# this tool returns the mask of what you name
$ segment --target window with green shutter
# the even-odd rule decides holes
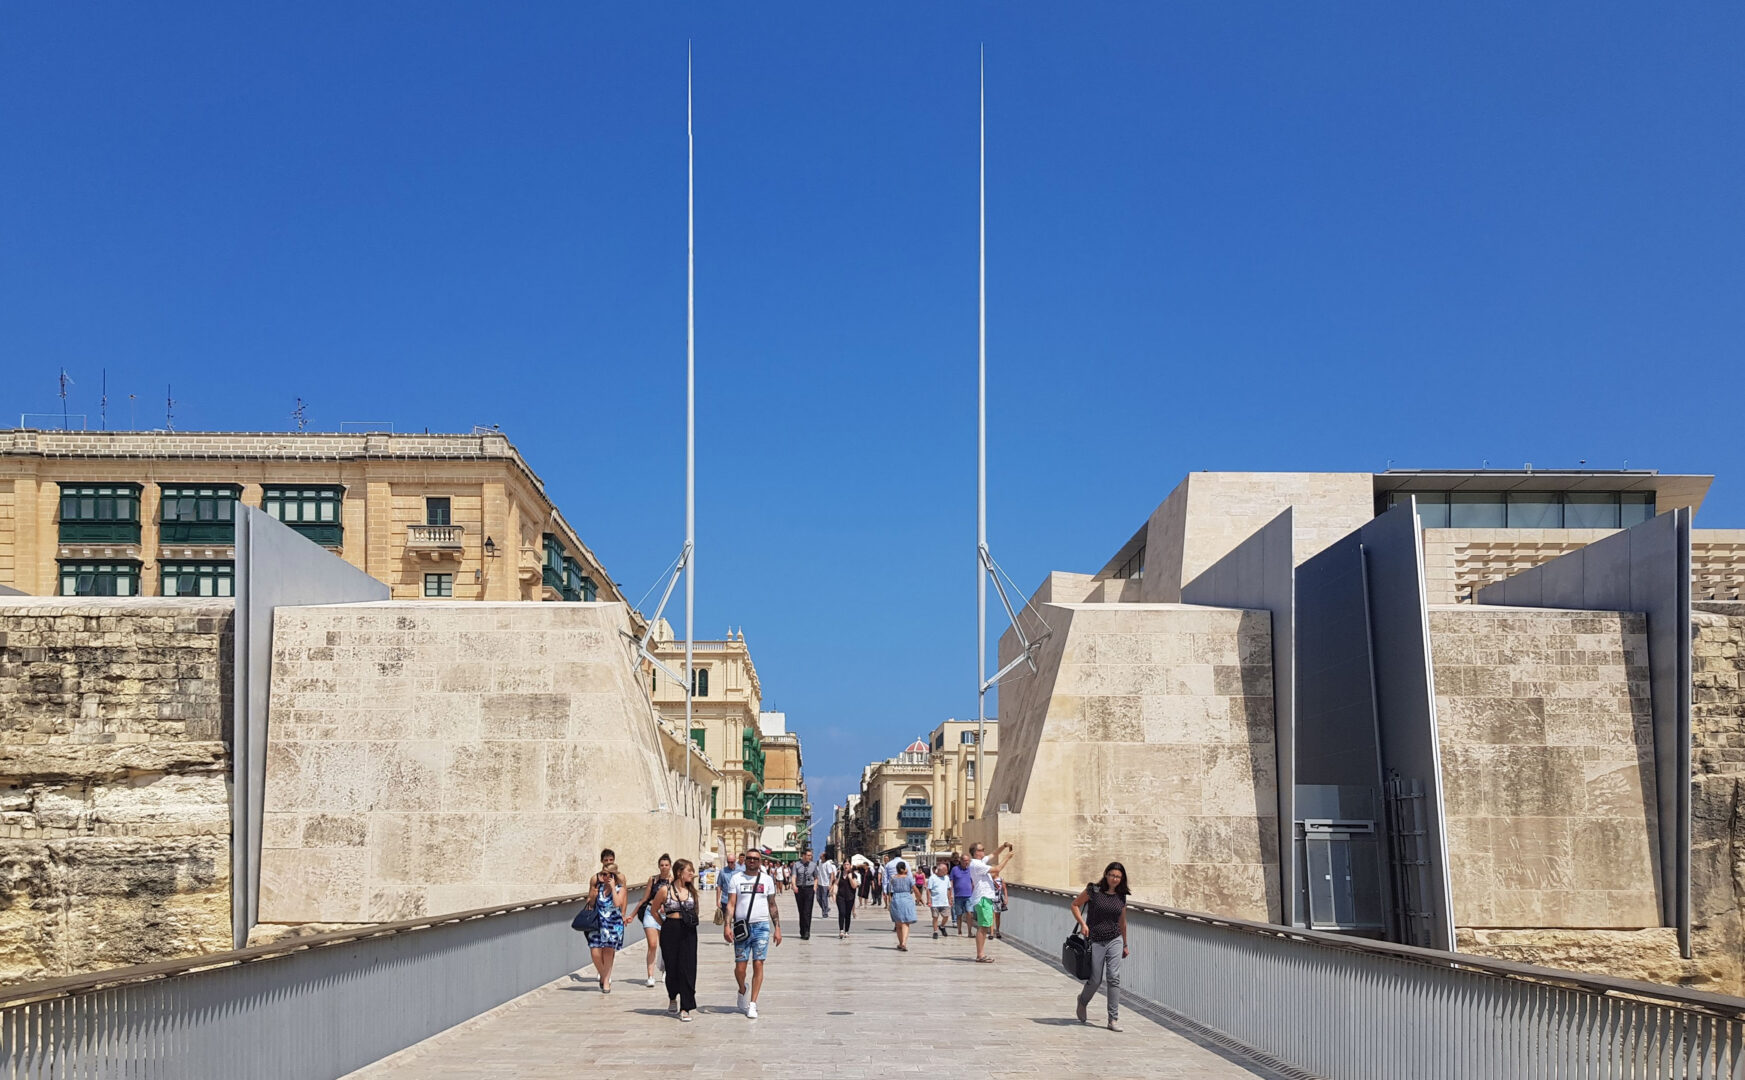
[[[342,513],[344,490],[342,486],[268,485],[263,487],[262,510],[316,543],[329,547],[339,547],[342,540]]]
[[[60,543],[139,543],[141,538],[139,503],[141,486],[137,484],[61,485],[59,536]]]
[[[139,594],[140,563],[134,562],[61,561],[59,565],[61,577],[61,596],[134,596]]]
[[[162,502],[160,510],[160,540],[167,544],[196,543],[234,543],[234,509],[240,490],[236,485],[166,486],[162,486]]]
[[[189,561],[185,562],[167,562],[160,565],[161,577],[160,593],[164,596],[234,597],[234,567],[231,561]]]

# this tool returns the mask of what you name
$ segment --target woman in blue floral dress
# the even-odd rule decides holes
[[[616,954],[625,944],[625,910],[627,902],[626,880],[615,865],[615,853],[608,848],[601,854],[602,870],[592,878],[590,885],[595,909],[601,919],[599,929],[587,935],[592,959],[602,993],[610,993],[612,969]]]

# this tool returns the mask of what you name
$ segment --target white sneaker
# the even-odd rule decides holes
[[[653,976],[649,976],[647,979],[647,986],[651,988],[657,986],[657,979]]]
[[[748,1003],[746,1013],[748,1019],[754,1020],[758,1018],[757,1002],[753,1001]]]
[[[738,1011],[745,1012],[749,1003],[749,998],[746,992],[742,990],[738,993],[737,1004]]]

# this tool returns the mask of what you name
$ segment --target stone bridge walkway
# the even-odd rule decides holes
[[[914,936],[908,953],[898,952],[884,910],[864,907],[848,940],[837,940],[835,919],[817,918],[811,940],[799,940],[793,904],[783,898],[783,925],[796,932],[772,950],[757,1021],[736,1011],[730,948],[716,936],[706,936],[700,947],[699,1010],[690,1024],[667,1015],[665,989],[631,981],[644,974],[646,947],[639,941],[619,954],[612,994],[601,995],[590,971],[558,981],[351,1075],[356,1080],[539,1080],[592,1075],[718,1077],[781,1076],[796,1080],[826,1076],[846,1080],[912,1075],[944,1079],[994,1076],[1197,1078],[1278,1077],[1184,1031],[1124,1007],[1120,1034],[1072,1018],[1077,981],[1006,942],[989,942],[994,964],[976,966],[971,938]],[[1101,995],[1089,1013],[1095,1022],[1103,1017]]]

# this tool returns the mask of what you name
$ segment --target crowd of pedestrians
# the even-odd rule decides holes
[[[600,991],[610,995],[615,954],[627,946],[626,924],[640,923],[647,947],[645,978],[651,988],[662,973],[671,1014],[688,1023],[697,1009],[698,953],[705,892],[714,891],[713,922],[733,952],[738,1011],[756,1020],[770,951],[783,943],[780,896],[794,895],[800,940],[810,940],[815,908],[828,920],[834,904],[839,939],[848,937],[855,921],[876,908],[884,908],[899,952],[909,952],[912,931],[925,914],[933,940],[973,935],[976,963],[994,963],[987,942],[999,939],[1001,915],[1008,907],[1004,873],[1014,854],[1013,845],[1005,842],[990,856],[979,842],[965,852],[937,858],[930,867],[903,859],[854,857],[838,863],[829,850],[819,859],[808,846],[792,866],[771,865],[762,851],[746,850],[725,857],[720,867],[700,870],[692,861],[661,856],[636,909],[628,909],[627,883],[612,850],[601,851],[599,871],[590,879],[588,906],[597,918],[589,922],[588,943]],[[1099,879],[1088,884],[1071,905],[1074,922],[1089,944],[1091,971],[1077,998],[1076,1017],[1086,1023],[1088,1006],[1100,988],[1107,993],[1107,1028],[1118,1032],[1121,961],[1129,955],[1125,907],[1131,886],[1124,865],[1112,861]]]

